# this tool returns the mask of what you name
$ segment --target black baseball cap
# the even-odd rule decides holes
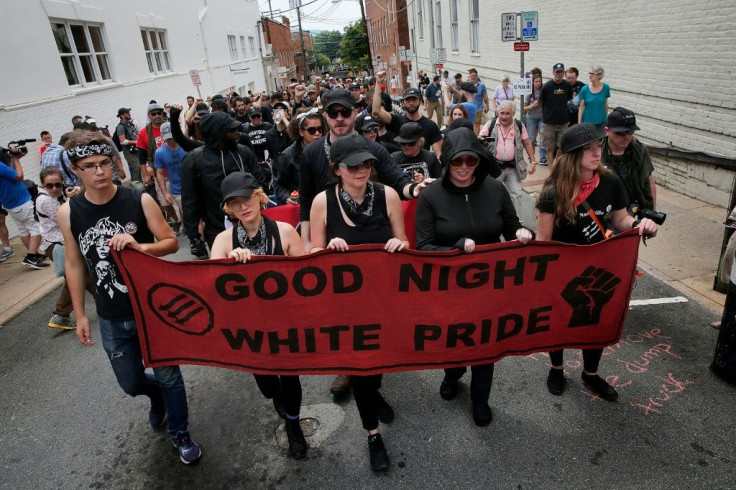
[[[359,128],[360,131],[363,132],[371,128],[378,127],[381,125],[371,116],[366,115],[362,119]]]
[[[423,134],[423,130],[420,124],[416,122],[407,122],[401,126],[399,132],[399,136],[395,137],[394,141],[398,143],[412,143],[417,141],[422,138]]]
[[[591,123],[580,123],[568,128],[563,134],[561,140],[561,150],[563,154],[572,152],[594,141],[602,139],[604,135]]]
[[[563,63],[556,63],[553,67],[553,72],[560,71],[565,71],[565,67]]]
[[[260,107],[258,106],[253,106],[249,109],[248,114],[249,116],[258,115],[262,115],[262,111]]]
[[[462,74],[458,72],[458,74],[457,72],[454,76],[455,79],[460,78],[462,78]]]
[[[337,104],[342,105],[343,107],[352,109],[354,108],[355,100],[352,94],[348,90],[342,89],[333,89],[322,96],[323,107],[326,111],[330,106]]]
[[[403,99],[410,98],[422,98],[421,92],[417,88],[411,87],[405,90],[403,94]]]
[[[221,183],[222,205],[228,200],[235,197],[240,197],[247,198],[251,196],[254,191],[260,187],[253,176],[250,173],[237,171],[230,174],[225,177]]]
[[[464,83],[460,84],[460,89],[471,93],[475,93],[477,92],[477,88],[476,87],[473,83],[469,82],[462,82]]]
[[[608,114],[606,126],[608,127],[610,131],[617,132],[625,132],[638,130],[640,129],[636,124],[636,118],[633,111],[621,107],[617,107]]]
[[[207,104],[203,102],[196,104],[196,114],[200,116],[209,113],[209,108]]]
[[[119,117],[124,114],[129,113],[130,113],[131,109],[132,108],[126,108],[122,107],[118,109],[117,113],[117,117]]]
[[[357,134],[352,134],[340,137],[331,145],[330,152],[332,163],[343,163],[349,166],[356,166],[368,160],[376,160],[376,158],[370,151],[368,141],[366,138]]]

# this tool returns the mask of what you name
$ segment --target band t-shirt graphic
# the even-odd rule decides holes
[[[626,208],[626,192],[620,179],[611,172],[602,174],[598,185],[586,200],[603,226],[609,227],[613,210]],[[574,223],[563,218],[559,224],[554,227],[552,240],[567,243],[585,245],[599,242],[604,240],[604,234],[590,216],[583,205],[578,205],[576,211],[576,218]],[[536,208],[543,213],[556,214],[555,199],[554,192],[546,192],[541,196]]]
[[[142,192],[119,187],[113,199],[103,205],[97,205],[90,202],[81,194],[70,199],[70,222],[72,232],[83,256],[96,289],[96,305],[98,314],[102,317],[113,320],[129,319],[134,317],[127,288],[113,259],[107,242],[113,235],[126,233],[131,235],[140,243],[153,242],[153,235],[147,227],[141,203]]]

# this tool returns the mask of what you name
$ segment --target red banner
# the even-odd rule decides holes
[[[600,348],[616,343],[622,335],[637,260],[639,236],[630,231],[595,246],[580,246],[534,241],[525,246],[515,242],[479,247],[475,253],[410,251],[388,254],[379,246],[357,246],[343,253],[325,251],[304,257],[259,257],[245,265],[228,260],[169,262],[128,248],[115,256],[132,299],[146,366],[200,364],[263,373],[297,374],[370,373],[430,369],[494,362],[506,356],[568,348]]]

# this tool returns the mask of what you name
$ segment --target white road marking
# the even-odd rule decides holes
[[[660,298],[647,299],[637,300],[631,300],[629,304],[630,307],[635,306],[658,305],[662,304],[677,303],[681,303],[688,302],[687,298],[680,296],[676,296],[678,297]]]

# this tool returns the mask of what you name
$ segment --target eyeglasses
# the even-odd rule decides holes
[[[227,201],[227,205],[232,209],[242,209],[252,204],[255,201],[256,195],[252,193],[249,197],[245,198],[233,198]]]
[[[43,186],[45,189],[50,190],[55,188],[56,189],[62,189],[64,186],[64,184],[59,182],[55,183],[48,183]]]
[[[350,166],[344,163],[340,163],[338,166],[342,168],[345,168],[348,172],[352,173],[356,173],[360,169],[371,169],[373,165],[373,161],[368,160],[356,165]]]
[[[152,116],[162,116],[163,114],[163,112],[161,111],[156,111],[148,113],[150,114],[148,115]]]
[[[98,168],[106,171],[112,168],[113,164],[112,160],[108,159],[98,164],[88,164],[76,167],[85,172],[96,172]]]
[[[475,168],[479,163],[479,159],[475,157],[469,156],[463,156],[451,161],[450,164],[453,167],[458,168],[464,165],[469,168]]]
[[[320,134],[322,134],[323,130],[324,129],[320,126],[315,126],[317,127],[313,127],[301,128],[305,131],[311,135]]]
[[[326,110],[328,117],[332,119],[336,119],[339,114],[345,119],[349,118],[353,113],[353,109],[348,108],[339,109],[331,108]]]
[[[254,114],[250,116],[251,119],[260,118],[262,118],[262,114]]]
[[[416,141],[412,142],[401,142],[400,145],[402,147],[411,147],[415,146],[418,142],[419,141]]]
[[[597,72],[589,72],[589,75],[601,75],[601,73]]]

